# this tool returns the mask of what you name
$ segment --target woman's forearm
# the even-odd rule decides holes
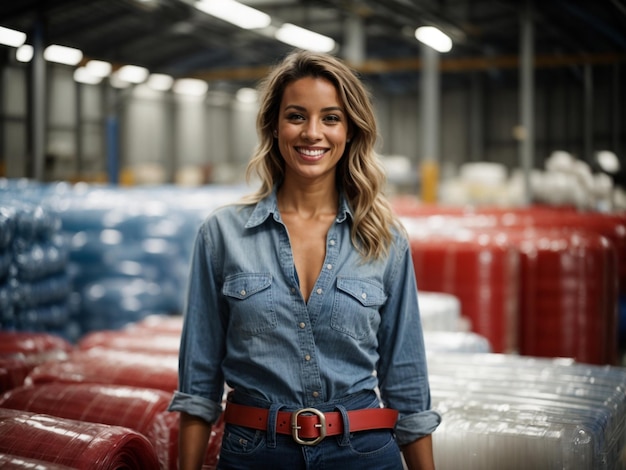
[[[435,470],[432,446],[432,436],[428,435],[402,447],[402,452],[406,463],[409,470]]]
[[[180,415],[179,436],[179,470],[201,470],[211,432],[211,425],[204,420],[181,411]]]

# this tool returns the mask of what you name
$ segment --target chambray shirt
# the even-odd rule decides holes
[[[379,389],[384,405],[400,412],[395,434],[400,445],[432,433],[440,422],[440,415],[432,409],[414,271],[408,241],[398,233],[386,259],[365,262],[353,246],[350,237],[351,211],[345,198],[341,198],[337,216],[327,235],[325,261],[307,303],[301,294],[288,233],[282,221],[275,192],[255,205],[234,205],[218,209],[201,226],[196,238],[189,280],[189,289],[180,349],[179,386],[170,403],[169,411],[182,411],[214,423],[221,411],[224,384],[260,399],[294,408],[312,407],[362,391]]]

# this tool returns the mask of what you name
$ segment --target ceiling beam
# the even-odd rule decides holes
[[[496,69],[510,69],[519,68],[520,58],[514,54],[509,56],[460,58],[442,59],[440,63],[440,70],[445,73],[456,73]],[[587,65],[607,65],[626,61],[626,54],[607,53],[591,55],[539,55],[535,57],[534,64],[536,68],[554,68]],[[264,77],[270,71],[270,66],[260,66],[256,67],[245,67],[200,71],[194,74],[194,77],[210,81],[226,80],[231,81],[255,81]],[[394,73],[420,70],[423,62],[418,58],[408,58],[410,59],[365,60],[359,67],[354,68],[363,74],[373,74]]]

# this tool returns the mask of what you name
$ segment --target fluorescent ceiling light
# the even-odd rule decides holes
[[[44,51],[44,59],[48,61],[74,66],[78,64],[83,59],[83,52],[74,48],[58,45],[49,45]]]
[[[450,37],[437,28],[432,26],[424,26],[416,29],[415,34],[416,39],[441,53],[449,52],[452,47],[452,41]]]
[[[125,65],[117,70],[116,75],[118,79],[125,82],[137,84],[141,83],[145,81],[149,74],[148,69],[139,66],[131,65]]]
[[[166,91],[171,88],[174,81],[173,77],[165,74],[154,73],[149,76],[146,84],[154,90],[159,91]]]
[[[17,48],[16,53],[16,59],[20,62],[27,63],[31,61],[33,57],[34,53],[33,46],[25,44]]]
[[[258,29],[268,27],[271,23],[271,17],[267,14],[234,0],[200,0],[194,5],[197,9],[235,25],[244,29]]]
[[[333,50],[336,44],[333,39],[323,35],[314,32],[289,23],[285,23],[276,31],[275,36],[278,40],[298,48],[304,49],[317,52],[329,52]]]
[[[25,43],[26,39],[26,34],[22,32],[0,26],[0,44],[15,47],[20,47]]]
[[[208,83],[202,80],[198,79],[188,78],[176,80],[173,86],[173,91],[178,94],[194,96],[201,96],[205,94],[208,89]]]
[[[245,103],[255,103],[258,98],[258,94],[256,89],[250,88],[242,88],[237,91],[236,95],[236,99],[240,102]]]
[[[100,83],[103,77],[92,74],[90,70],[86,67],[80,67],[75,70],[73,76],[74,80],[79,83],[95,85]]]
[[[108,62],[97,60],[89,60],[85,65],[86,70],[92,75],[98,77],[102,78],[106,77],[110,75],[112,69],[112,65]]]

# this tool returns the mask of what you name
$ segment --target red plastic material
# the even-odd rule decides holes
[[[73,348],[71,344],[63,338],[47,333],[42,333],[11,331],[4,331],[0,330],[0,358],[16,358],[23,359],[26,363],[34,365],[49,360],[60,359],[64,359]]]
[[[162,390],[171,393],[177,389],[178,379],[178,356],[171,354],[162,354],[121,351],[98,348],[83,351],[79,350],[72,352],[66,361],[50,361],[34,368],[25,381],[27,385],[51,382],[112,384],[125,385]]]
[[[125,351],[129,351],[178,355],[180,344],[180,333],[168,333],[158,332],[147,329],[138,328],[125,330],[101,331],[89,333],[78,342],[78,348],[84,350],[91,349],[97,347]]]
[[[153,420],[156,414],[166,410],[172,394],[159,390],[116,385],[47,383],[33,386],[24,386],[7,392],[0,400],[0,407],[15,409],[37,413],[49,414],[63,418],[128,427],[146,435],[152,426]]]
[[[164,333],[171,333],[180,335],[182,331],[183,319],[182,315],[174,315],[170,316],[162,315],[150,315],[139,321],[128,326],[128,329],[132,331],[140,331],[144,330],[148,331]]]
[[[553,228],[549,229],[533,229],[510,233],[511,238],[517,241],[521,255],[520,312],[521,323],[520,334],[520,354],[544,357],[570,357],[580,362],[596,364],[613,364],[617,362],[618,348],[616,331],[618,320],[616,305],[618,287],[615,249],[607,238],[597,233],[589,231]]]
[[[478,263],[472,267],[471,254],[460,255],[458,238],[471,233],[463,246],[472,252],[472,240],[482,236],[490,239],[503,238],[519,252],[519,286],[510,286],[520,292],[516,302],[519,313],[519,350],[522,354],[550,357],[571,357],[581,362],[608,364],[618,364],[618,294],[626,292],[626,216],[622,214],[606,214],[538,206],[512,209],[494,208],[439,208],[435,206],[422,206],[401,200],[395,210],[401,214],[410,235],[419,289],[446,292],[459,296],[461,313],[472,321],[472,330],[489,338],[496,350],[498,344],[508,344],[502,338],[498,339],[498,329],[482,327],[475,322],[477,315],[493,317],[482,321],[495,326],[500,320],[498,310],[477,306],[477,298],[492,298],[499,281],[479,273]],[[460,268],[466,270],[469,277],[463,280],[466,286],[461,286]],[[478,244],[473,244],[474,256],[485,250]],[[460,287],[473,288],[473,297]]]
[[[39,460],[19,456],[4,454],[0,453],[0,468],[7,470],[75,470],[74,467],[70,467],[58,464],[53,464]]]
[[[65,419],[46,415],[8,409],[0,409],[0,453],[10,455],[24,457],[84,470],[112,470],[159,469],[159,463],[152,445],[146,437],[127,428]]]
[[[29,364],[25,363],[23,359],[4,359],[0,358],[0,394],[6,391],[22,385],[32,368]]]
[[[488,339],[495,353],[509,353],[517,351],[518,309],[517,303],[519,268],[519,254],[515,246],[493,233],[479,233],[464,229],[462,234],[451,234],[433,233],[420,236],[413,235],[410,241],[413,260],[419,289],[425,291],[442,292],[451,294],[459,298],[462,308],[462,314],[470,320],[472,330]]]
[[[154,443],[158,457],[161,462],[168,462],[161,468],[171,470],[178,470],[177,462],[178,458],[179,417],[178,413],[164,412],[156,415],[153,426],[147,437]],[[212,470],[216,469],[219,457],[224,431],[223,413],[218,420],[212,427],[203,465],[203,470]]]

